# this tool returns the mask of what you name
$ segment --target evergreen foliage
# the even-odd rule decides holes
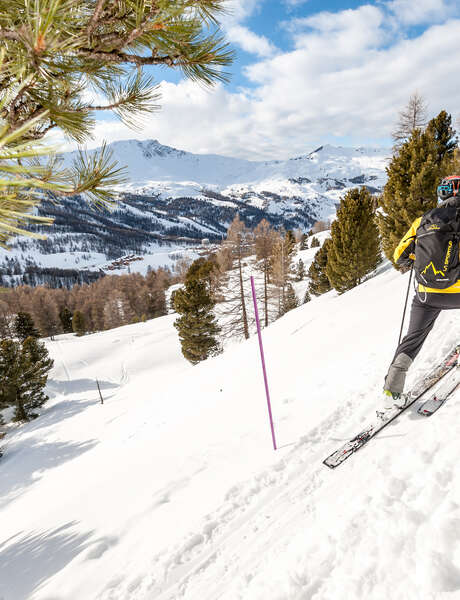
[[[433,137],[437,152],[436,159],[436,163],[440,165],[446,156],[448,157],[452,157],[458,145],[458,140],[456,136],[456,132],[452,126],[452,116],[444,110],[439,113],[439,115],[430,121],[427,127],[427,133]]]
[[[73,331],[72,322],[72,314],[70,310],[66,307],[64,307],[60,310],[59,315],[60,320],[62,327],[62,329],[64,333],[70,333]]]
[[[44,345],[32,337],[28,337],[22,343],[9,339],[0,341],[0,379],[2,383],[0,390],[0,409],[11,406],[15,406],[14,421],[28,421],[38,416],[34,411],[45,403],[48,398],[43,391],[46,385],[49,370],[52,368],[53,364]]]
[[[40,338],[40,333],[36,328],[34,322],[30,313],[24,312],[18,312],[18,313],[14,321],[14,331],[17,337],[22,341],[29,337]]]
[[[309,289],[307,289],[304,296],[303,303],[304,304],[305,304],[311,301],[311,296],[308,290]]]
[[[330,283],[340,294],[360,284],[367,274],[374,270],[380,261],[380,250],[379,235],[375,220],[374,200],[366,187],[351,189],[341,200],[336,219],[332,224],[331,233],[331,241],[328,252],[326,271]]]
[[[72,322],[72,328],[74,332],[77,336],[81,336],[85,334],[86,330],[86,325],[84,316],[82,312],[77,310],[73,313]]]
[[[0,300],[0,339],[13,337],[13,329],[14,325],[12,312],[8,305],[6,301]]]
[[[308,238],[307,234],[303,233],[300,240],[300,250],[304,250],[308,249]]]
[[[410,137],[395,153],[387,170],[388,179],[379,203],[384,212],[376,216],[382,240],[382,247],[386,257],[393,261],[393,252],[413,221],[438,204],[436,191],[439,180],[449,172],[452,156],[457,145],[454,131],[451,126],[451,118],[443,110],[436,118],[430,121],[425,131],[416,128]]]
[[[331,239],[326,239],[321,247],[316,254],[312,263],[309,268],[308,275],[310,279],[309,293],[318,296],[330,290],[331,286],[330,282],[328,278],[326,269],[327,265],[329,248],[331,243]]]
[[[178,331],[183,355],[190,363],[195,364],[219,352],[220,348],[217,339],[220,329],[213,313],[215,303],[211,296],[206,282],[192,277],[187,280],[184,287],[176,291],[174,298],[174,308],[181,316],[175,321],[174,325]]]
[[[209,283],[211,278],[211,275],[214,270],[216,266],[215,262],[211,261],[202,257],[194,261],[190,266],[187,272],[186,276],[185,281],[199,280],[203,280]]]
[[[31,145],[57,127],[68,138],[81,144],[89,139],[94,128],[96,111],[112,111],[128,126],[139,126],[141,116],[158,110],[158,90],[151,75],[143,72],[146,66],[160,66],[180,70],[187,78],[208,85],[228,79],[224,68],[233,62],[233,54],[224,40],[217,20],[225,7],[225,0],[163,0],[156,2],[148,0],[113,2],[109,0],[43,0],[35,3],[28,0],[9,1],[3,0],[0,9],[0,36],[4,58],[0,65],[0,87],[11,91],[0,100],[0,170],[6,170],[30,184],[17,189],[45,188],[63,196],[81,192],[97,203],[105,203],[114,197],[111,188],[123,179],[106,148],[91,156],[82,152],[64,176],[53,160],[43,168],[34,171],[20,160],[24,155],[10,155],[10,165],[2,164],[2,148],[8,148],[12,135],[18,136],[15,143],[24,145],[19,150],[35,157],[37,153]],[[0,184],[3,213],[0,218],[0,243],[4,243],[29,218],[31,208],[40,202],[40,196],[31,197]],[[103,102],[90,101],[91,93],[95,98],[103,96]],[[72,185],[62,185],[63,180],[70,181]]]
[[[311,241],[311,248],[320,247],[321,244],[320,243],[318,239],[314,236],[313,237]]]
[[[305,278],[306,274],[306,270],[305,265],[302,259],[299,259],[299,261],[296,268],[296,278],[295,276],[296,281],[301,281]]]
[[[291,283],[288,283],[286,286],[282,304],[280,317],[291,310],[298,307],[298,301],[295,292]]]

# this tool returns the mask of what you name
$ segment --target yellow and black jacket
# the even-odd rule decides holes
[[[394,260],[397,265],[407,265],[413,260],[415,260],[415,249],[417,241],[417,231],[424,217],[422,216],[417,219],[412,223],[411,227],[407,233],[402,239],[394,252]],[[442,289],[438,289],[426,287],[419,283],[418,290],[421,292],[441,294],[460,294],[460,278],[457,282],[449,287]],[[460,243],[457,249],[460,257]]]

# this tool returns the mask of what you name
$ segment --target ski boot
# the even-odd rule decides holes
[[[378,418],[384,421],[388,419],[389,415],[392,413],[395,408],[401,409],[405,407],[409,400],[409,394],[391,392],[390,390],[384,390],[382,395],[381,406],[376,412]]]

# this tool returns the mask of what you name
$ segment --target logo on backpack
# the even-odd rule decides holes
[[[434,275],[440,275],[444,276],[444,272],[436,269],[433,263],[434,262],[430,262],[421,273],[425,275],[428,271],[431,266],[431,270],[432,269]]]
[[[448,267],[452,249],[453,244],[452,239],[450,242],[449,240],[448,248],[445,261],[444,264],[444,269],[445,271]]]

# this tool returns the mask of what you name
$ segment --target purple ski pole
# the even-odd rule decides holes
[[[254,307],[258,335],[260,352],[264,379],[267,402],[272,436],[274,450],[277,450],[274,427],[271,406],[270,396],[265,362],[262,339],[261,330],[258,311],[256,293],[255,288],[254,279],[251,275],[251,284]]]

